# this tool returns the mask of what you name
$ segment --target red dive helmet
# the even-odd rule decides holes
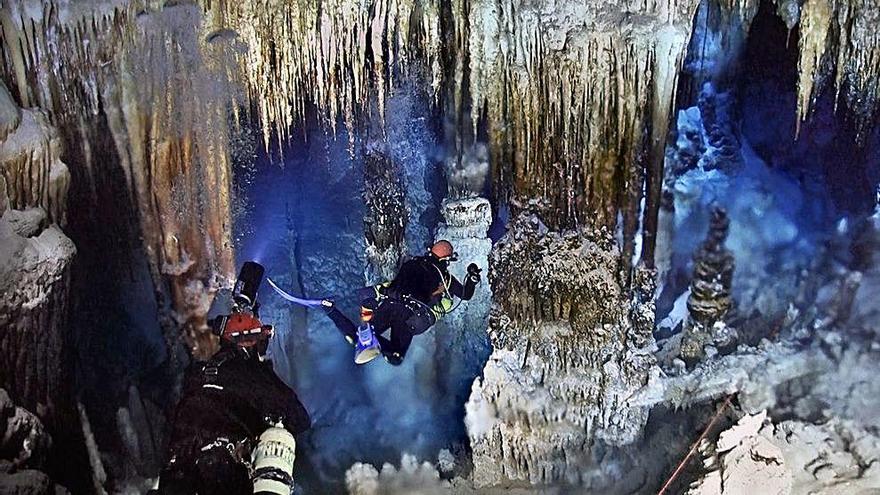
[[[430,248],[430,252],[438,261],[454,261],[456,256],[452,244],[447,240],[439,240]]]
[[[229,316],[222,331],[221,338],[240,347],[252,347],[272,337],[273,329],[272,325],[264,325],[253,315],[246,312],[236,313]]]
[[[226,297],[226,307],[222,302],[220,311],[213,324],[215,334],[219,335],[222,340],[236,345],[240,347],[251,347],[268,343],[273,334],[273,326],[260,323],[258,312],[257,293],[264,274],[264,268],[256,262],[250,261],[244,263],[230,295]]]

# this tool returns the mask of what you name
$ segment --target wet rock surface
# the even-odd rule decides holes
[[[876,466],[880,458],[880,438],[873,432],[850,421],[834,419],[818,424],[795,420],[777,422],[769,421],[765,412],[752,416],[745,416],[732,428],[722,432],[717,444],[707,446],[715,453],[708,456],[704,462],[711,471],[693,484],[688,493],[694,495],[713,495],[742,493],[750,487],[760,487],[761,493],[776,494],[808,493],[821,494],[868,493],[880,489],[880,469]]]

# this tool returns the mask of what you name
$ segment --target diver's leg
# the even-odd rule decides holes
[[[197,493],[202,494],[244,495],[253,494],[253,486],[246,466],[232,457],[229,451],[224,448],[213,448],[201,453],[195,464]]]
[[[404,307],[396,311],[390,327],[391,329],[390,338],[379,337],[382,353],[390,364],[397,366],[401,364],[411,344],[414,335],[413,330],[409,325],[407,321],[411,312]]]
[[[325,311],[327,315],[333,322],[337,328],[351,345],[357,340],[357,326],[348,318],[334,306]]]

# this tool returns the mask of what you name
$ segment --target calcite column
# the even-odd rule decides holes
[[[705,356],[704,346],[715,345],[729,346],[733,337],[730,330],[724,327],[723,320],[732,305],[731,288],[734,265],[733,254],[723,246],[729,230],[729,221],[725,211],[720,208],[714,208],[706,239],[694,256],[694,270],[691,291],[687,304],[689,315],[685,327],[681,347],[681,357],[691,365]]]
[[[437,350],[435,356],[443,399],[438,412],[449,415],[457,423],[463,411],[458,408],[467,400],[472,382],[480,373],[491,350],[488,339],[488,319],[492,298],[492,291],[488,282],[489,256],[493,245],[487,235],[492,218],[491,207],[488,200],[477,197],[456,200],[445,199],[440,209],[445,221],[438,228],[436,239],[445,239],[451,241],[459,259],[450,266],[450,272],[464,284],[467,276],[466,267],[471,263],[476,263],[482,270],[482,283],[477,286],[474,296],[469,301],[457,303],[454,310],[439,321],[434,328]]]
[[[491,255],[490,274],[494,299],[488,325],[493,350],[481,378],[475,381],[467,408],[466,422],[473,452],[474,480],[479,487],[520,481],[534,484],[585,483],[595,467],[592,449],[630,444],[639,437],[647,419],[647,408],[628,404],[628,400],[657,369],[651,350],[652,313],[649,302],[632,298],[620,280],[620,252],[612,237],[604,231],[577,230],[550,232],[532,206],[516,218]],[[636,276],[633,282],[650,284],[651,276]],[[633,291],[637,294],[651,294],[649,289]]]

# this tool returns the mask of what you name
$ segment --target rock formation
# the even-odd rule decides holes
[[[56,485],[42,470],[53,441],[39,419],[30,412],[14,404],[5,390],[0,389],[0,493],[22,495],[41,495],[51,493],[61,495],[69,493],[64,488]]]
[[[4,86],[0,83],[0,165],[0,290],[0,385],[8,390],[15,401],[44,417],[53,417],[64,405],[60,403],[69,391],[68,370],[63,365],[68,347],[68,309],[71,265],[77,249],[61,229],[66,217],[66,198],[70,175],[65,164],[60,159],[60,142],[55,130],[40,111],[20,108],[14,104]]]
[[[405,201],[405,193],[398,169],[387,155],[376,150],[369,150],[365,158],[364,182],[365,186],[364,197],[366,212],[364,221],[367,261],[366,280],[367,284],[374,284],[392,280],[405,254],[405,235],[408,216]]]
[[[197,355],[211,352],[203,319],[209,300],[204,291],[214,276],[232,277],[234,270],[230,239],[228,117],[235,94],[225,81],[224,57],[217,53],[224,41],[216,38],[212,43],[201,37],[201,8],[184,3],[155,12],[128,5],[112,6],[87,2],[60,5],[15,1],[6,3],[0,15],[3,40],[3,78],[22,107],[39,106],[58,129],[61,146],[73,178],[70,194],[71,207],[83,213],[70,224],[69,232],[85,254],[83,262],[92,265],[95,258],[103,258],[104,272],[113,272],[112,258],[124,259],[141,250],[149,263],[148,274],[162,305],[172,306],[176,314],[162,314],[171,341],[184,325]],[[84,285],[108,285],[96,268]],[[108,230],[114,230],[119,242],[109,242]]]
[[[687,47],[698,1],[633,3],[572,6],[560,2],[542,10],[524,2],[379,3],[370,9],[356,9],[346,2],[327,2],[320,8],[289,2],[269,5],[259,1],[206,3],[204,9],[178,3],[156,11],[124,2],[110,7],[87,2],[34,8],[25,0],[16,0],[3,14],[4,76],[23,105],[40,104],[65,130],[65,143],[84,150],[73,165],[93,184],[107,171],[91,165],[106,154],[115,155],[132,186],[131,198],[157,279],[171,280],[173,306],[198,328],[197,280],[209,280],[215,266],[222,275],[231,275],[231,263],[223,247],[228,244],[228,145],[225,134],[228,109],[241,116],[235,97],[245,93],[257,108],[267,146],[274,130],[283,141],[311,104],[325,112],[330,127],[340,119],[351,128],[370,111],[372,91],[379,97],[377,114],[384,115],[386,96],[400,84],[398,74],[423,72],[435,95],[452,94],[451,111],[471,109],[471,123],[487,122],[498,193],[504,197],[545,196],[555,207],[546,220],[551,227],[592,223],[611,227],[621,210],[625,216],[624,252],[633,251],[642,191],[646,191],[643,247],[645,263],[652,264],[665,137],[678,74]],[[816,0],[800,8],[779,9],[790,19],[800,19],[800,116],[805,119],[818,88],[833,83],[860,120],[867,123],[877,107],[878,39],[870,27],[878,9],[875,0],[857,0],[832,5]],[[745,31],[757,8],[755,0],[742,0],[717,7],[732,26]],[[199,229],[173,219],[172,201],[187,198],[187,211],[199,217]],[[190,189],[206,183],[219,193],[201,198]],[[98,143],[96,130],[102,127],[112,133],[114,143]],[[148,74],[151,84],[133,85],[132,73]],[[167,41],[183,48],[177,57],[163,51]],[[168,105],[147,110],[142,103],[164,99]],[[90,113],[107,117],[78,120],[76,116]],[[179,172],[194,183],[174,182]],[[47,81],[39,90],[28,82]],[[212,122],[211,130],[195,122]]]
[[[404,454],[401,459],[400,469],[386,462],[379,471],[373,465],[358,463],[352,466],[346,473],[346,485],[351,495],[402,495],[407,494],[430,495],[441,495],[450,493],[451,485],[448,481],[440,480],[440,474],[434,466],[426,462],[420,463],[413,456]]]
[[[451,240],[460,260],[450,266],[450,272],[462,282],[466,281],[468,264],[475,263],[482,269],[482,281],[471,300],[460,304],[436,324],[433,331],[437,347],[436,358],[443,400],[438,406],[438,413],[447,414],[457,424],[464,412],[461,406],[467,401],[474,378],[480,375],[491,349],[487,332],[489,312],[492,304],[492,289],[488,282],[489,260],[492,244],[487,236],[492,217],[490,202],[482,197],[454,200],[445,200],[441,208],[444,221],[438,228],[436,238]]]
[[[724,318],[732,306],[731,290],[734,262],[732,253],[723,246],[727,236],[729,222],[723,209],[715,208],[712,215],[709,231],[704,242],[694,257],[694,269],[690,295],[687,302],[689,317],[685,326],[681,350],[682,358],[691,363],[700,360],[705,354],[704,347],[711,344],[720,347],[728,347],[735,344],[732,330],[725,327]]]
[[[796,420],[789,420],[774,424],[763,411],[754,415],[746,415],[734,426],[723,432],[715,445],[709,444],[704,449],[704,464],[709,473],[696,481],[687,493],[691,495],[717,495],[741,493],[751,488],[760,487],[761,493],[785,495],[793,493],[810,493],[821,494],[870,492],[880,488],[880,438],[852,421],[831,420],[821,424],[811,424]]]
[[[486,114],[499,193],[507,197],[543,195],[546,190],[560,191],[547,197],[557,208],[547,216],[550,225],[572,226],[590,219],[599,225],[611,226],[619,209],[626,215],[625,252],[633,250],[642,183],[648,182],[644,250],[652,254],[665,137],[677,74],[686,48],[697,2],[604,5],[570,8],[561,3],[543,11],[515,0],[500,6],[490,2],[439,4],[433,2],[389,4],[358,10],[336,1],[319,9],[288,2],[270,7],[259,2],[213,2],[201,12],[182,4],[154,12],[123,3],[111,9],[91,4],[34,9],[22,0],[11,3],[3,16],[5,75],[23,105],[39,104],[64,126],[66,144],[83,149],[83,176],[93,183],[106,172],[90,165],[106,152],[117,156],[132,185],[132,209],[138,212],[154,272],[174,281],[171,301],[184,314],[200,306],[192,280],[208,280],[215,265],[223,275],[231,275],[230,259],[223,254],[229,236],[226,216],[228,147],[224,135],[227,105],[237,92],[227,88],[246,82],[247,93],[259,111],[267,145],[273,128],[283,139],[310,103],[325,111],[332,126],[340,116],[349,127],[369,109],[371,87],[379,96],[379,115],[384,114],[385,96],[396,86],[395,71],[424,69],[436,95],[443,84],[454,88],[455,111],[465,109],[464,96],[470,96],[474,124]],[[876,106],[877,39],[869,26],[877,4],[872,0],[859,0],[829,7],[817,0],[800,10],[801,116],[806,117],[815,79],[825,84],[826,67],[840,66],[834,85],[867,117]],[[171,201],[186,197],[204,229],[193,232],[187,224],[172,221]],[[756,2],[744,0],[720,7],[724,14],[748,25]],[[220,194],[203,198],[186,193],[194,184],[173,183],[178,170],[197,184],[210,183]],[[162,40],[172,40],[185,48],[180,57],[165,57]],[[102,120],[114,137],[112,146],[95,142]],[[161,95],[171,99],[163,109],[144,110],[143,103]],[[135,90],[128,75],[134,70],[154,79]],[[104,111],[106,119],[75,120],[77,115]],[[213,84],[217,100],[206,100],[202,91]],[[54,81],[38,92],[28,81]],[[163,23],[174,17],[179,29],[163,29]],[[198,121],[212,121],[211,131],[193,124]],[[186,82],[171,89],[169,75]],[[163,183],[160,188],[142,181],[146,176]],[[627,183],[625,195],[609,184]],[[149,206],[149,197],[159,197],[158,206]],[[183,94],[186,87],[200,95]]]
[[[473,452],[474,482],[477,487],[523,481],[538,485],[561,482],[589,484],[594,447],[627,445],[638,438],[647,419],[647,408],[629,404],[629,396],[645,385],[656,368],[651,350],[650,325],[644,326],[630,315],[643,312],[633,307],[618,278],[619,251],[608,234],[584,229],[559,233],[550,232],[537,214],[516,217],[509,231],[492,252],[490,279],[495,293],[489,329],[493,351],[480,379],[476,379],[467,408],[466,422]]]

